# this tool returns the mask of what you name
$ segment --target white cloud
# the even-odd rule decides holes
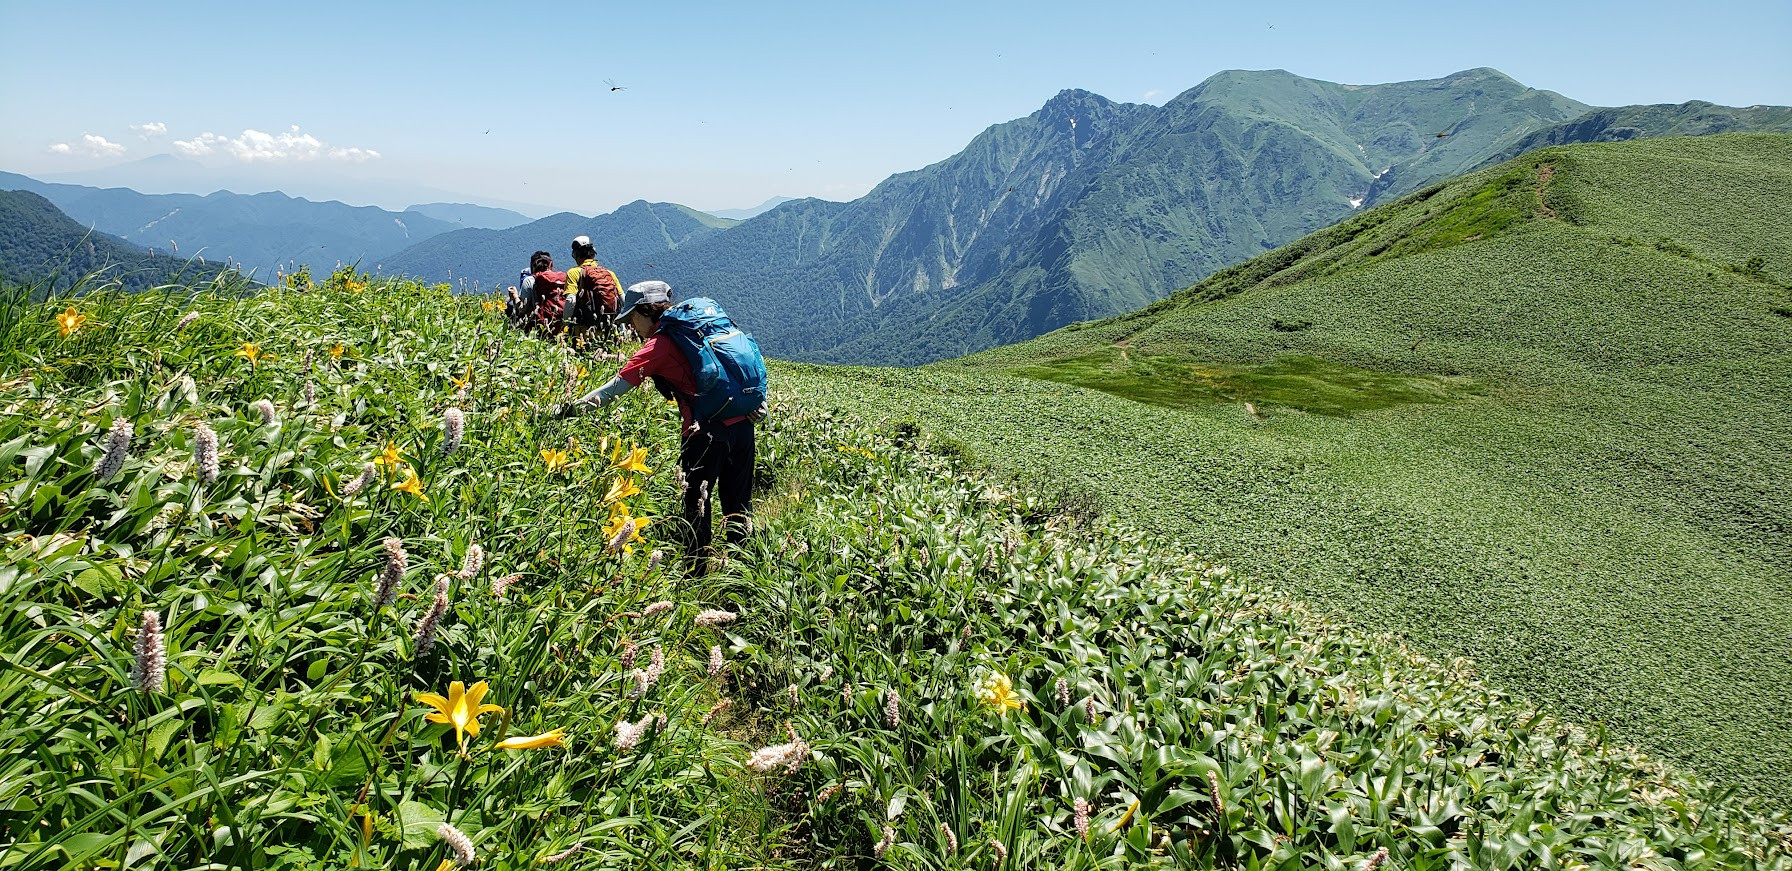
[[[162,122],[148,122],[143,124],[132,124],[129,129],[145,140],[166,135],[168,126]]]
[[[333,148],[329,150],[328,155],[330,159],[348,161],[357,163],[379,158],[381,153],[374,150],[355,147],[349,148]]]
[[[104,137],[89,133],[84,133],[80,141],[75,143],[57,143],[49,146],[49,151],[54,154],[99,157],[111,157],[121,155],[127,150],[124,145],[111,142]]]
[[[294,125],[287,131],[275,135],[248,128],[239,136],[233,138],[207,132],[188,140],[176,140],[172,143],[178,151],[189,156],[202,156],[217,152],[246,163],[263,162],[305,162],[323,159],[352,162],[362,162],[379,158],[381,154],[374,150],[356,147],[330,146]]]
[[[1148,101],[1162,95],[1164,92],[1160,89],[1152,89],[1147,91],[1142,95],[1141,99]]]

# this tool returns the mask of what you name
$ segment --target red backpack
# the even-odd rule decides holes
[[[534,273],[534,293],[538,301],[535,313],[538,320],[545,325],[556,324],[561,318],[565,307],[566,273],[552,270]]]
[[[595,325],[616,314],[620,290],[619,283],[614,273],[590,260],[579,266],[580,274],[577,300],[575,304],[574,321],[582,325]]]

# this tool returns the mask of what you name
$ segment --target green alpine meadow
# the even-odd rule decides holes
[[[609,376],[615,360],[510,328],[500,299],[346,268],[255,285],[228,272],[138,286],[103,270],[73,285],[8,279],[0,313],[0,868],[584,868],[1792,869],[1789,562],[1792,322],[1792,135],[1736,134],[1547,147],[1407,194],[1232,267],[1136,312],[916,370],[773,363],[769,415],[759,428],[753,532],[698,575],[680,548],[679,409],[649,389],[572,420],[556,412]]]
[[[923,424],[989,465],[1027,478],[1275,584],[1321,611],[1401,636],[1427,656],[1470,658],[1479,674],[1576,721],[1773,803],[1792,797],[1792,692],[1785,679],[1792,654],[1791,502],[1792,436],[1785,416],[1792,338],[1792,136],[1728,135],[1547,148],[1408,196],[1237,266],[1131,315],[1066,328],[1033,341],[921,369],[803,369],[791,374],[819,404]]]

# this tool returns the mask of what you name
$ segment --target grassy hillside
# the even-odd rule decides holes
[[[1137,314],[1059,331],[1032,342],[921,370],[818,371],[794,375],[817,401],[873,417],[912,419],[963,441],[979,458],[1063,488],[1090,488],[1107,510],[1251,571],[1281,578],[1300,598],[1368,627],[1397,632],[1431,655],[1468,655],[1491,681],[1759,795],[1792,796],[1792,690],[1783,679],[1792,657],[1792,496],[1792,427],[1782,410],[1792,390],[1792,240],[1782,204],[1792,201],[1792,136],[1741,135],[1551,148],[1394,202],[1229,270]]]
[[[1191,555],[1185,546],[1084,517],[1068,503],[1006,487],[926,440],[810,407],[788,388],[810,379],[779,369],[780,395],[762,437],[758,533],[714,576],[686,578],[671,544],[676,412],[648,391],[573,424],[538,414],[603,376],[592,362],[508,331],[483,302],[429,287],[340,275],[306,292],[278,288],[253,296],[94,293],[81,298],[82,325],[66,331],[50,309],[14,303],[0,326],[0,697],[0,867],[440,868],[483,867],[1309,868],[1361,866],[1383,848],[1396,868],[1792,868],[1792,821],[1655,763],[1596,732],[1570,727],[1483,685],[1462,669],[1300,609],[1268,586]],[[428,716],[483,687],[468,721]]]

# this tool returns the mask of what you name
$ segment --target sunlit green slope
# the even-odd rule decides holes
[[[1783,679],[1792,660],[1792,424],[1783,411],[1792,390],[1792,221],[1792,136],[1738,135],[1550,148],[1413,195],[1240,265],[1142,311],[923,370],[858,370],[799,376],[819,397],[867,415],[920,420],[994,463],[1073,490],[1090,488],[1108,510],[1279,580],[1308,599],[1365,625],[1401,632],[1429,653],[1470,655],[1493,681],[1755,793],[1792,795],[1792,686]]]

